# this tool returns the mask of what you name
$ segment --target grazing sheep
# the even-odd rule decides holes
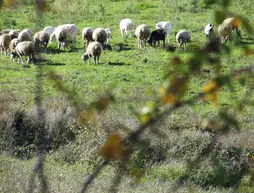
[[[72,24],[66,24],[58,26],[52,34],[50,40],[52,44],[56,38],[55,31],[56,33],[57,28],[61,28],[64,29],[65,33],[66,31],[66,35],[71,37],[73,46],[74,48],[76,45],[76,36],[78,29],[76,25]]]
[[[47,48],[47,47],[49,40],[49,34],[45,31],[43,30],[38,32],[34,35],[34,42],[35,50],[38,51],[39,51],[40,46],[43,46],[45,51]]]
[[[67,35],[66,31],[62,28],[61,27],[57,27],[54,32],[50,37],[50,39],[51,43],[53,39],[56,38],[58,43],[58,48],[59,50],[63,47],[65,51],[65,48],[67,44]]]
[[[31,36],[32,38],[33,35],[30,29],[25,29],[20,32],[28,32]]]
[[[156,25],[156,29],[163,30],[168,36],[168,44],[170,41],[170,34],[172,30],[172,24],[168,21],[160,21],[162,22],[158,22]]]
[[[231,23],[232,27],[232,30],[236,30],[236,33],[239,38],[241,38],[241,31],[239,29],[240,21],[236,18],[228,18],[224,20],[223,23],[226,24],[230,25]]]
[[[120,30],[123,38],[125,34],[126,38],[128,34],[128,32],[130,32],[130,36],[128,37],[131,37],[131,32],[133,27],[133,23],[132,23],[131,19],[127,18],[126,19],[122,19],[120,22]]]
[[[90,43],[93,39],[92,40],[92,35],[94,30],[90,27],[85,27],[87,28],[84,28],[82,32],[82,36],[84,41],[84,48],[89,45],[89,41]]]
[[[50,36],[51,36],[56,28],[57,27],[48,26],[44,28],[43,31],[47,32],[49,35]]]
[[[84,62],[92,57],[94,58],[94,64],[96,64],[96,60],[97,60],[97,64],[99,64],[99,59],[103,49],[101,43],[94,41],[96,42],[91,42],[88,46],[85,53],[83,54],[81,59],[84,61],[82,62]]]
[[[189,42],[191,38],[189,31],[185,30],[183,30],[179,31],[176,35],[176,40],[180,48],[181,48],[182,44],[184,44],[184,50],[185,50],[187,46],[187,42]]]
[[[0,31],[1,35],[4,34],[10,34],[8,33],[14,29],[5,29]]]
[[[9,45],[11,41],[11,36],[7,34],[2,34],[0,37],[0,45],[1,55],[4,51],[5,53],[6,57],[7,56],[9,48]]]
[[[13,38],[15,39],[12,39],[9,45],[10,52],[12,52],[20,41],[18,38]]]
[[[20,58],[23,65],[24,63],[24,62],[22,58],[22,56],[28,56],[27,64],[28,63],[31,61],[31,57],[33,61],[35,60],[34,55],[35,51],[34,48],[34,44],[30,41],[24,41],[19,43],[18,43],[14,50],[11,51],[11,58],[14,62],[14,58],[17,57],[18,57],[18,64],[19,62]]]
[[[138,26],[137,27],[135,31],[135,34],[138,39],[138,47],[141,49],[143,46],[144,45],[145,47],[146,43],[146,42],[150,35],[150,30],[146,24],[142,24]]]
[[[156,44],[157,41],[160,46],[160,40],[164,41],[163,42],[163,47],[165,47],[165,35],[166,33],[162,30],[156,30],[152,31],[152,32],[150,36],[150,40],[149,38],[148,42],[151,47],[152,45],[155,46]]]
[[[220,37],[221,41],[222,44],[226,42],[228,40],[229,40],[230,37],[232,33],[232,26],[231,24],[226,22],[225,24],[224,22],[222,23],[218,26],[218,33]]]
[[[92,36],[92,38],[93,40],[98,42],[102,44],[101,45],[104,47],[104,45],[107,39],[108,35],[105,29],[103,28],[98,28],[94,30]]]
[[[214,25],[212,24],[207,24],[204,30],[204,32],[206,36],[207,40],[209,37],[210,39],[213,33],[213,31]]]
[[[18,39],[21,41],[32,41],[32,37],[31,37],[30,33],[29,33],[25,31],[21,31],[18,36]]]
[[[11,37],[11,39],[18,38],[18,36],[20,32],[20,30],[11,30],[9,33],[9,34]]]
[[[105,28],[106,34],[107,32],[106,44],[109,45],[110,45],[111,36],[111,32],[110,28]]]

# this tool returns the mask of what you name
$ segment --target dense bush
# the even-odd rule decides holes
[[[211,186],[228,187],[234,187],[238,185],[241,181],[245,173],[249,171],[248,161],[246,156],[246,152],[242,149],[232,147],[232,148],[223,149],[215,153],[214,156],[202,163],[200,163],[200,167],[196,170],[194,169],[192,173],[190,174],[189,178],[197,184],[207,188]]]
[[[46,120],[46,123],[42,126],[38,119],[36,114],[33,109],[27,110],[20,107],[16,108],[12,108],[10,112],[6,113],[6,115],[1,117],[0,122],[0,142],[0,150],[16,157],[21,158],[30,158],[34,156],[37,151],[39,147],[41,142],[39,138],[40,132],[40,128],[45,128],[47,133],[45,133],[46,138],[52,141],[47,144],[47,150],[53,151],[75,139],[75,133],[71,130],[71,126],[69,125],[70,119],[57,120],[61,117],[56,117],[54,121]],[[57,116],[57,112],[55,112],[53,116]],[[61,115],[58,114],[58,116],[63,116]]]

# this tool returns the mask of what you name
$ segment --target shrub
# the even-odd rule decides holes
[[[189,179],[199,185],[207,188],[211,186],[232,187],[239,184],[244,174],[249,170],[245,150],[239,148],[235,148],[231,147],[215,153],[214,157],[210,160],[206,160],[205,162],[200,164],[200,168],[193,170],[189,176]]]

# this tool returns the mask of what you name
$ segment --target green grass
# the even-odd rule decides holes
[[[46,75],[52,70],[59,75],[62,83],[80,103],[91,103],[106,92],[110,91],[116,97],[116,103],[112,105],[103,113],[98,113],[98,126],[86,125],[80,128],[75,125],[71,125],[76,135],[76,140],[70,142],[58,150],[52,152],[47,158],[45,164],[46,175],[54,192],[79,192],[85,176],[89,174],[100,159],[97,152],[110,133],[119,132],[123,135],[127,133],[126,128],[133,131],[138,125],[138,119],[136,114],[147,101],[154,101],[159,96],[158,92],[165,79],[165,75],[171,73],[172,67],[170,60],[174,57],[179,57],[186,62],[192,55],[192,50],[203,45],[205,41],[203,30],[206,24],[214,23],[214,12],[219,9],[218,4],[207,8],[202,1],[195,1],[194,6],[189,0],[169,1],[160,0],[130,1],[106,0],[98,4],[90,0],[83,1],[79,0],[69,1],[56,0],[51,5],[51,11],[43,13],[42,19],[38,22],[34,6],[28,0],[18,1],[16,7],[12,9],[3,8],[1,12],[0,27],[17,29],[30,28],[34,32],[38,31],[47,26],[55,26],[66,23],[75,23],[79,29],[77,40],[77,49],[58,52],[55,44],[50,44],[47,52],[36,56],[36,58],[44,58],[41,64],[45,77],[43,83],[43,105],[47,112],[47,118],[54,123],[49,123],[49,128],[54,128],[58,119],[72,120],[69,109],[71,105],[66,94],[60,91],[52,80],[48,79]],[[138,160],[148,167],[139,185],[133,184],[134,179],[124,176],[118,192],[170,192],[178,178],[185,174],[187,165],[184,161],[189,156],[198,156],[203,146],[198,144],[206,145],[202,132],[196,133],[196,129],[200,129],[203,119],[217,118],[218,111],[224,108],[235,106],[248,97],[253,99],[253,80],[249,80],[242,84],[237,81],[233,82],[234,93],[227,87],[222,89],[219,96],[219,109],[213,108],[210,104],[199,101],[192,107],[185,107],[168,116],[157,125],[159,130],[164,134],[164,138],[159,138],[155,135],[144,134],[144,138],[148,138],[152,144],[164,147],[166,152],[175,146],[185,151],[182,159],[176,161],[168,154],[162,162],[149,165],[147,160]],[[15,113],[13,109],[17,106],[31,113],[31,109],[35,109],[34,101],[36,88],[37,65],[32,65],[28,68],[23,68],[21,64],[14,63],[7,57],[0,55],[0,93],[2,104],[0,104],[0,117],[7,121],[7,126],[11,128],[12,118]],[[145,49],[139,50],[135,37],[122,39],[119,29],[119,21],[124,18],[131,18],[136,26],[145,22],[153,31],[156,22],[164,20],[172,21],[173,29],[170,40],[172,45],[176,45],[174,34],[182,29],[190,30],[192,40],[186,51],[178,50],[174,52],[168,52],[159,47],[153,48],[148,45]],[[5,155],[0,155],[0,192],[25,192],[34,161],[34,159],[28,160],[15,159]],[[94,65],[92,60],[84,64],[80,59],[83,52],[83,41],[80,33],[84,27],[110,27],[112,31],[112,51],[107,50],[102,53],[100,64]],[[239,121],[243,132],[239,135],[233,132],[231,136],[221,137],[220,142],[225,149],[227,145],[241,147],[253,151],[250,140],[243,140],[248,136],[252,136],[254,110],[247,106],[240,115],[235,111],[231,112]],[[226,74],[236,69],[253,65],[253,55],[245,57],[241,48],[236,46],[235,43],[229,43],[231,54],[222,53],[222,72]],[[209,74],[204,72],[199,76],[193,75],[186,98],[192,97],[202,91],[202,87],[212,78],[216,76],[213,65],[204,65],[201,69],[210,70]],[[114,166],[108,166],[91,187],[90,192],[104,192],[109,189],[113,176],[116,171]],[[234,13],[239,13],[246,18],[253,27],[254,21],[253,4],[251,0],[245,1],[233,0],[229,9]],[[179,192],[191,192],[191,188],[195,192],[233,192],[232,188],[209,187],[205,189],[188,181],[185,187],[180,188]],[[252,192],[254,188],[249,188],[249,174],[243,178],[240,186],[240,190]],[[241,29],[244,40],[250,49],[254,50],[254,41],[246,38],[252,38],[245,30]],[[127,44],[130,49],[119,51],[119,44]],[[192,140],[196,136],[195,140],[186,141],[185,137],[190,135]],[[187,129],[187,134],[181,131]],[[232,140],[238,141],[236,145]],[[185,69],[184,65],[179,67]],[[208,158],[203,158],[208,162]],[[193,144],[196,149],[192,148]]]

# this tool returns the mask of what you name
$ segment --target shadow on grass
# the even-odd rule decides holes
[[[254,44],[254,38],[249,37],[247,38],[242,38],[240,43],[243,44]]]
[[[114,51],[118,52],[122,51],[131,50],[131,48],[127,45],[129,44],[120,43],[118,43],[114,45]]]
[[[35,64],[36,65],[42,65],[57,66],[62,66],[67,65],[65,63],[53,62],[51,60],[47,60],[43,58],[39,58],[41,57],[37,58],[36,57]]]
[[[118,66],[122,66],[131,65],[129,63],[121,62],[107,62],[108,65]]]

